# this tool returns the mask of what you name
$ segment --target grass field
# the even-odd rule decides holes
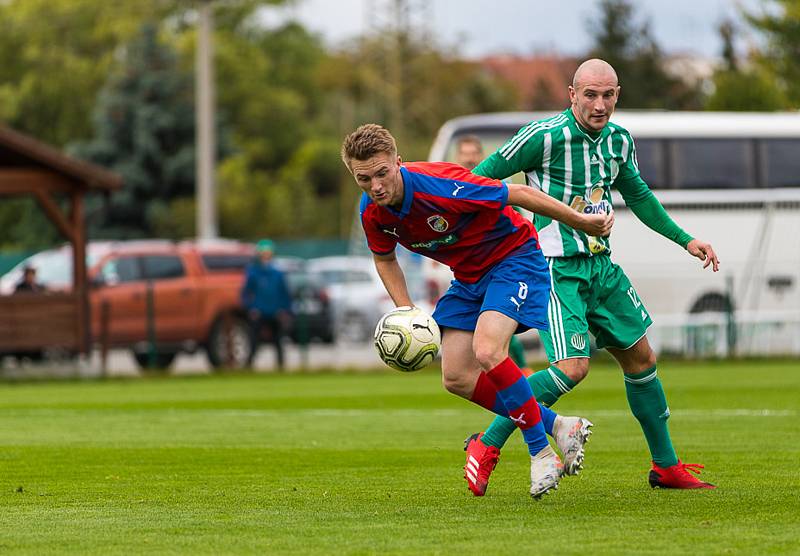
[[[82,382],[0,384],[0,553],[365,554],[735,554],[800,553],[800,364],[795,362],[665,363],[659,367],[672,408],[671,430],[683,461],[706,464],[705,478],[721,486],[715,491],[652,491],[647,484],[648,455],[637,423],[628,412],[620,374],[607,365],[597,365],[583,384],[555,407],[562,413],[586,415],[596,423],[583,474],[564,479],[557,493],[538,502],[528,496],[528,458],[518,434],[505,449],[486,497],[473,499],[462,480],[462,438],[487,424],[484,411],[441,390],[438,373],[428,370],[410,376],[390,371],[372,374],[245,375]]]

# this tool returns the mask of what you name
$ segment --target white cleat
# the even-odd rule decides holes
[[[563,472],[563,464],[558,456],[549,445],[533,456],[531,456],[531,483],[530,494],[534,499],[538,499],[543,495],[553,489],[557,489],[560,478]]]
[[[556,416],[553,427],[553,436],[563,457],[563,469],[565,475],[577,475],[583,467],[584,455],[584,448],[592,433],[591,429],[593,425],[589,420],[579,417]]]

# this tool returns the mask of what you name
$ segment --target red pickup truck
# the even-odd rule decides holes
[[[199,347],[204,347],[213,366],[241,366],[246,361],[252,347],[247,321],[240,307],[239,292],[243,278],[243,268],[254,256],[253,245],[229,241],[216,241],[207,243],[150,241],[109,243],[106,252],[98,255],[88,272],[92,286],[90,294],[92,336],[96,343],[103,343],[110,347],[130,347],[138,363],[143,367],[152,362],[159,368],[168,367],[179,351],[193,352]]]

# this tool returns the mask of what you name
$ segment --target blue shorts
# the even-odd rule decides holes
[[[465,283],[458,280],[453,280],[449,289],[438,301],[433,316],[439,326],[471,331],[475,330],[479,316],[483,311],[492,310],[506,315],[519,323],[516,333],[520,333],[532,328],[548,330],[547,312],[550,292],[550,281],[549,268],[541,251],[535,242],[531,241],[507,258],[497,264],[475,283]]]

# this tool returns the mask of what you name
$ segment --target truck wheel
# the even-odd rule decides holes
[[[216,369],[224,368],[239,369],[247,367],[254,347],[251,335],[251,327],[249,322],[240,316],[229,315],[218,318],[214,323],[211,330],[206,348],[208,358],[211,365]]]
[[[172,364],[177,354],[176,352],[156,351],[154,359],[154,370],[159,370],[166,371]],[[144,371],[152,370],[149,368],[150,360],[150,355],[147,351],[143,352],[133,350],[132,353],[140,369]]]

